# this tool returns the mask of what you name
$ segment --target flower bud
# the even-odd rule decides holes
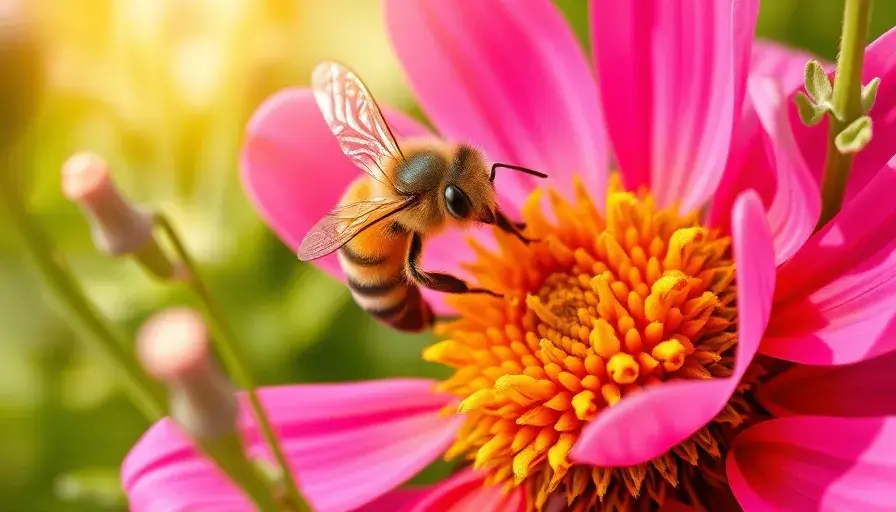
[[[257,504],[259,510],[281,510],[276,493],[269,482],[264,478],[259,468],[248,459],[241,435],[237,427],[238,406],[234,390],[212,360],[208,333],[205,324],[197,313],[188,309],[173,309],[161,313],[148,320],[141,328],[137,336],[137,355],[146,372],[167,384],[170,394],[170,417],[219,468]]]
[[[89,153],[78,153],[70,158],[63,166],[62,177],[62,189],[67,198],[78,205],[87,217],[90,224],[95,244],[99,249],[108,254],[114,256],[136,252],[146,245],[152,238],[153,221],[150,214],[132,205],[121,195],[110,176],[106,162],[96,155]]]
[[[186,309],[172,309],[154,316],[141,327],[137,337],[138,357],[148,374],[166,383],[170,390],[171,402],[171,417],[192,437],[198,441],[213,439],[232,434],[236,431],[237,403],[232,386],[219,370],[211,357],[209,338],[206,326],[200,316],[196,312]]]
[[[185,277],[183,265],[172,263],[158,244],[153,234],[154,220],[150,213],[130,203],[117,189],[108,170],[106,162],[96,155],[84,152],[73,155],[62,167],[62,192],[83,211],[90,225],[94,243],[100,251],[111,256],[132,255],[148,270],[154,275],[164,279]]]

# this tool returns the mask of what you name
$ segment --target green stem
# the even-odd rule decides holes
[[[276,512],[281,509],[271,488],[260,473],[246,457],[242,440],[236,431],[215,439],[195,440],[206,454],[215,461],[219,468],[227,474],[233,482],[237,484],[258,507],[261,512]]]
[[[199,299],[209,320],[220,357],[229,374],[247,394],[254,415],[264,438],[281,470],[283,481],[289,501],[298,512],[310,512],[310,508],[300,494],[283,451],[266,414],[256,391],[256,385],[252,376],[243,363],[246,359],[240,351],[241,346],[234,331],[224,319],[224,315],[212,298],[211,294],[201,278],[194,262],[170,221],[164,215],[156,214],[156,223],[169,239],[175,251],[188,272],[187,282]]]
[[[871,4],[871,0],[846,0],[841,45],[833,87],[832,104],[836,116],[831,116],[830,121],[827,156],[822,184],[822,211],[817,227],[822,227],[834,217],[840,210],[854,155],[840,153],[834,142],[837,135],[853,122],[866,113],[862,104],[862,73],[865,48],[867,43]]]
[[[107,321],[88,299],[61,257],[55,250],[40,226],[35,223],[14,193],[10,182],[2,182],[0,186],[0,201],[6,205],[13,225],[19,232],[40,271],[48,284],[68,310],[75,323],[88,332],[97,344],[98,348],[114,362],[134,403],[150,421],[156,421],[165,415],[165,391],[149,378],[126,347],[122,339],[107,326]]]

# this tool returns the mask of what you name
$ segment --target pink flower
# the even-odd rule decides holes
[[[843,209],[823,230],[812,234],[819,212],[819,184],[827,129],[801,127],[789,98],[799,85],[806,56],[773,45],[752,43],[758,1],[591,1],[595,74],[559,13],[547,0],[519,2],[388,0],[387,21],[397,53],[424,110],[445,140],[471,142],[496,161],[521,164],[550,173],[552,215],[546,215],[533,179],[507,174],[497,184],[501,207],[524,219],[539,242],[526,246],[503,234],[475,229],[468,245],[453,231],[427,242],[423,266],[458,273],[506,294],[506,299],[425,294],[437,310],[461,315],[443,330],[447,339],[426,350],[424,358],[454,367],[456,373],[434,390],[435,382],[390,380],[357,384],[279,387],[262,392],[302,488],[317,510],[479,511],[584,509],[632,510],[662,504],[664,510],[720,509],[738,504],[745,510],[888,510],[896,499],[896,294],[896,203],[889,197],[896,183],[892,144],[896,126],[896,31],[890,31],[868,47],[865,78],[883,78],[873,116],[875,138],[856,159]],[[279,92],[259,109],[249,126],[243,164],[245,185],[265,219],[292,249],[360,173],[341,153],[307,89]],[[139,441],[124,464],[123,479],[134,510],[242,510],[247,503],[163,420]],[[391,490],[445,451],[471,466],[431,489]],[[400,140],[428,133],[412,120],[386,107],[385,115]],[[244,419],[252,453],[263,455],[251,421]],[[339,279],[345,279],[333,257],[319,265]],[[443,414],[460,399],[460,416]]]

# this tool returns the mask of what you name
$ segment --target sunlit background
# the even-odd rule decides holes
[[[18,105],[40,98],[33,123],[18,145],[27,156],[17,169],[29,204],[105,314],[131,334],[147,315],[169,305],[191,303],[184,290],[156,284],[131,263],[98,256],[91,245],[88,229],[76,208],[62,200],[58,168],[70,153],[86,148],[106,157],[122,189],[139,202],[165,210],[186,235],[188,245],[202,265],[216,294],[246,342],[250,363],[262,383],[356,380],[384,376],[438,375],[441,369],[419,361],[419,352],[430,337],[399,335],[377,326],[356,308],[345,291],[322,273],[298,262],[261,223],[240,190],[236,165],[244,124],[257,104],[280,87],[306,83],[310,69],[321,58],[337,58],[358,70],[378,98],[420,116],[383,29],[380,0],[0,0],[0,14],[18,5],[38,37],[43,61],[35,84],[23,78],[34,58],[5,59],[15,67],[0,67],[0,93],[18,87]],[[89,351],[49,296],[5,219],[0,217],[0,511],[94,511],[126,509],[116,489],[117,464],[147,425],[119,390],[109,369]],[[829,60],[835,56],[842,0],[767,0],[762,7],[758,34],[809,50]],[[877,1],[870,30],[875,37],[896,24],[896,2]],[[585,0],[558,1],[585,45],[587,25]],[[0,17],[0,41],[17,29]],[[444,469],[436,466],[419,480],[436,478]]]

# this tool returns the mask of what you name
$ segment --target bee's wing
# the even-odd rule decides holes
[[[394,189],[394,183],[384,170],[386,161],[391,159],[401,161],[405,160],[401,151],[372,96],[357,75],[343,65],[333,62],[324,62],[317,65],[312,76],[312,86],[317,104],[330,129],[337,139],[344,154],[358,166],[378,181]]]
[[[404,196],[391,198],[379,197],[335,207],[326,215],[310,230],[301,243],[298,252],[299,260],[308,261],[328,255],[341,247],[362,231],[371,226],[393,215],[414,204],[418,199],[414,196]]]

